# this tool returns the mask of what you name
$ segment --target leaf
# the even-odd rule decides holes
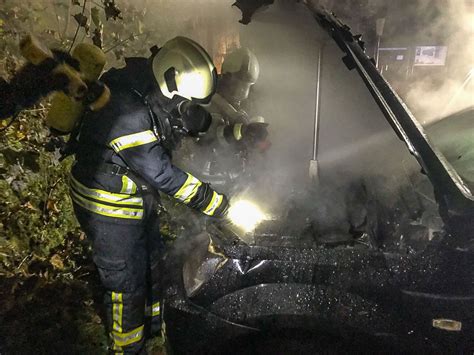
[[[88,17],[81,13],[76,13],[78,14],[73,15],[74,19],[75,19],[79,26],[84,27],[86,27],[88,22]]]
[[[56,212],[54,213],[59,213],[60,211],[57,206],[55,201],[51,199],[48,199],[46,205],[46,209],[49,211]]]
[[[123,19],[121,15],[121,11],[117,6],[115,3],[115,0],[104,0],[103,5],[104,3],[104,9],[107,21],[109,18],[113,18],[115,20],[119,19]]]
[[[37,210],[31,203],[30,201],[27,202],[21,206],[27,209],[33,210]]]
[[[26,133],[25,133],[21,131],[16,131],[15,135],[16,135],[17,140],[21,141],[22,140],[26,138]]]
[[[100,26],[94,29],[92,39],[94,45],[101,49],[103,48],[103,25],[101,24]]]
[[[100,14],[100,10],[96,7],[93,7],[91,10],[91,17],[92,21],[96,27],[99,27],[101,24]]]
[[[62,259],[58,254],[54,254],[50,259],[50,262],[52,266],[56,269],[60,269],[60,270],[64,268],[64,264]]]

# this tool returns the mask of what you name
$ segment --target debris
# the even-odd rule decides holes
[[[454,331],[458,332],[462,330],[462,322],[457,321],[448,319],[433,319],[432,325],[435,329],[436,328],[448,331]]]
[[[60,269],[60,270],[64,268],[64,264],[62,259],[58,254],[54,254],[50,259],[50,262],[52,266],[56,269]]]

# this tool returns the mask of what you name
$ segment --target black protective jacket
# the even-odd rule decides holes
[[[126,223],[141,222],[144,218],[144,209],[143,198],[144,190],[161,191],[210,216],[218,216],[226,206],[225,197],[212,190],[208,184],[203,183],[191,175],[172,165],[169,150],[165,147],[162,136],[158,130],[157,121],[169,114],[153,96],[156,92],[153,75],[148,60],[144,58],[127,59],[126,68],[109,70],[101,79],[111,90],[111,100],[104,109],[85,115],[77,136],[76,161],[73,167],[71,177],[71,196],[74,203],[99,218],[112,219]]]

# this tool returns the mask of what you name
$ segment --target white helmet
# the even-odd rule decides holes
[[[154,75],[162,94],[171,100],[176,94],[180,96],[198,103],[208,103],[215,92],[217,81],[217,74],[216,69],[208,53],[196,42],[186,37],[177,37],[166,42],[153,58],[152,66]]]
[[[222,77],[229,81],[228,82],[223,89],[233,100],[238,101],[245,100],[248,96],[250,88],[258,80],[259,74],[259,63],[254,53],[253,53],[247,48],[240,48],[225,56],[222,68]]]

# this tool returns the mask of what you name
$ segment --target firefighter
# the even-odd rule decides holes
[[[267,126],[262,116],[250,117],[241,106],[242,102],[248,99],[250,89],[257,81],[259,74],[259,64],[255,55],[247,48],[239,48],[226,56],[222,66],[222,71],[218,81],[217,92],[212,99],[208,110],[212,115],[212,123],[210,129],[198,139],[199,150],[195,151],[191,163],[197,172],[216,185],[225,185],[245,173],[249,152],[253,150],[265,151],[269,147]]]
[[[150,58],[128,58],[124,69],[113,69],[104,74],[101,79],[111,90],[111,100],[100,112],[85,114],[74,139],[76,159],[71,172],[70,191],[76,215],[83,229],[93,246],[93,260],[97,267],[105,293],[108,326],[112,342],[111,350],[115,353],[139,353],[144,351],[145,329],[145,304],[151,312],[151,332],[158,330],[160,325],[159,274],[158,265],[161,243],[156,209],[160,191],[209,216],[224,217],[228,204],[226,196],[215,191],[207,184],[171,164],[171,151],[177,147],[182,137],[188,135],[197,135],[209,127],[211,117],[199,104],[208,103],[215,91],[217,79],[215,68],[209,56],[198,43],[183,37],[175,37],[159,49],[155,48]]]

